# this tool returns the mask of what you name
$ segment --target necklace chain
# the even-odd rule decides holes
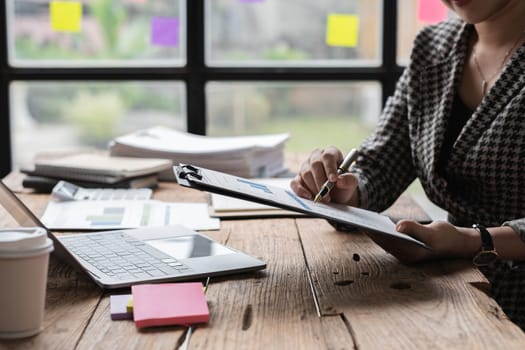
[[[495,77],[502,72],[502,71],[509,56],[525,34],[525,30],[523,30],[512,46],[505,54],[497,70],[487,79],[484,75],[478,60],[475,49],[475,44],[472,52],[475,65],[479,75],[482,80],[481,91],[482,89],[482,95],[485,96],[488,83]]]

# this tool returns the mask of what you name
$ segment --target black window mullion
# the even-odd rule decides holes
[[[206,77],[204,33],[204,20],[205,16],[204,5],[204,0],[187,0],[187,66],[186,84],[187,86],[187,128],[189,132],[201,135],[206,135],[206,103],[205,91]]]
[[[7,53],[7,26],[6,9],[4,3],[0,7],[0,31],[4,34],[0,34],[0,86],[0,148],[1,150],[0,155],[3,160],[0,164],[0,176],[3,177],[7,175],[11,170],[12,157],[11,153],[11,143],[9,109],[9,82],[8,73],[9,71]]]
[[[387,73],[383,67],[356,67],[322,68],[313,67],[313,68],[267,68],[235,68],[208,68],[206,76],[207,80],[234,80],[243,81],[247,80],[276,81],[280,80],[317,81],[337,81],[360,80],[370,80],[383,81]]]
[[[397,34],[398,0],[383,0],[383,44],[382,57],[385,74],[382,80],[382,105],[384,106],[388,97],[394,93],[396,83],[403,70],[402,67],[397,66]]]

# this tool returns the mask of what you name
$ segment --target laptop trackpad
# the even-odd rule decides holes
[[[143,238],[143,242],[178,260],[193,258],[205,257],[232,254],[236,252],[218,243],[199,235],[184,235],[186,236],[181,236],[166,238],[148,240]]]

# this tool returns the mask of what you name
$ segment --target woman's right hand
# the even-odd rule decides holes
[[[347,173],[338,176],[337,171],[338,165],[343,161],[343,155],[341,151],[334,147],[328,147],[324,149],[315,149],[301,166],[300,171],[292,181],[290,185],[292,189],[298,196],[309,199],[313,199],[327,179],[335,183],[334,188],[321,200],[324,202],[333,202],[356,206],[359,201],[357,187],[357,179],[353,174]]]

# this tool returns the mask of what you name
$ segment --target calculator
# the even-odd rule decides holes
[[[66,181],[60,180],[54,187],[51,194],[55,200],[64,201],[87,200],[147,200],[151,198],[152,194],[152,190],[148,188],[117,189],[113,188],[85,188]]]

